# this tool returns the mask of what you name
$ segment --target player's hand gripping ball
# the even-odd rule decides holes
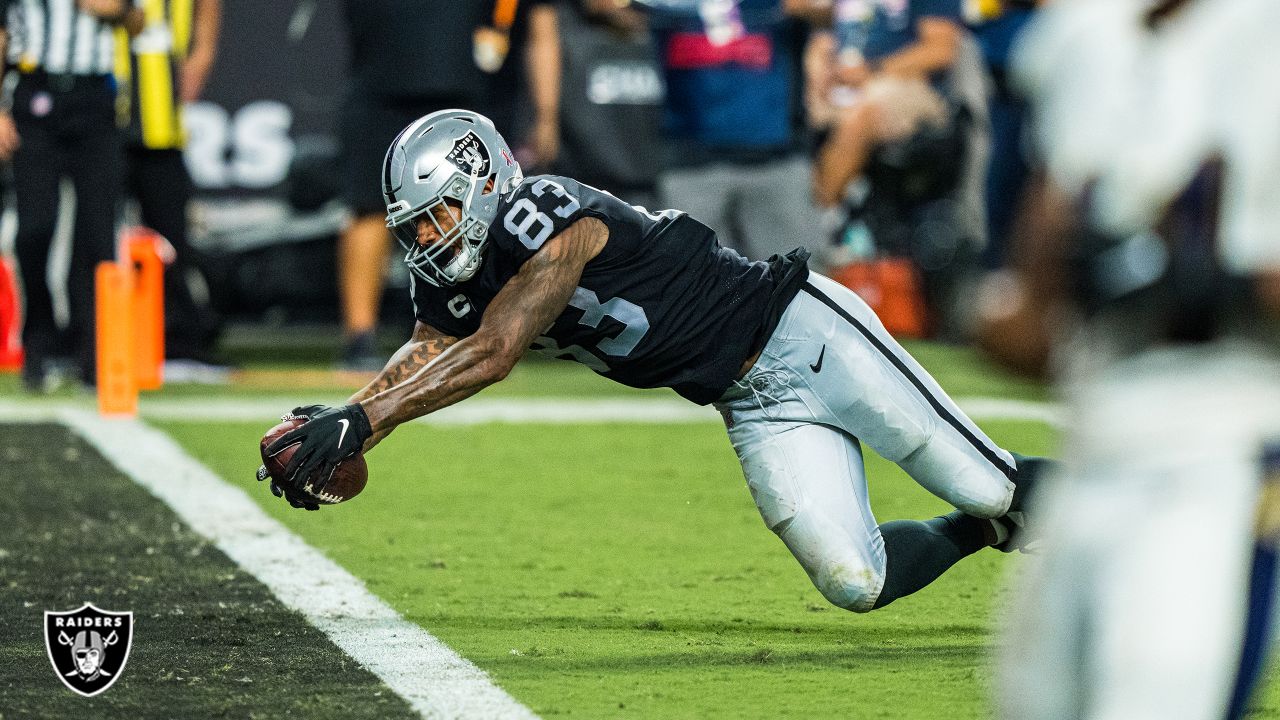
[[[336,504],[348,500],[364,490],[368,476],[367,464],[359,449],[367,437],[365,431],[351,432],[345,418],[337,417],[338,436],[333,439],[318,435],[313,441],[322,443],[322,448],[318,453],[314,449],[302,463],[294,456],[300,451],[305,451],[306,432],[294,432],[314,419],[334,421],[319,414],[340,416],[341,409],[307,406],[283,417],[282,422],[269,430],[259,443],[263,464],[258,470],[257,480],[271,478],[271,491],[278,497],[284,497],[293,507],[314,510],[325,504]],[[305,460],[336,452],[346,456],[327,462]],[[295,441],[278,442],[292,432]],[[330,443],[341,446],[341,450],[327,448]],[[356,436],[346,443],[348,433]]]

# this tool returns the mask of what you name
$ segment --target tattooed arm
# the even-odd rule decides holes
[[[411,339],[393,354],[382,371],[367,385],[349,398],[348,403],[361,402],[408,379],[421,370],[451,346],[458,342],[458,338],[446,335],[418,320]],[[364,444],[364,452],[370,450],[391,432],[391,427],[377,432]]]
[[[567,306],[581,276],[584,265],[600,253],[608,240],[608,229],[599,219],[587,217],[579,220],[544,245],[498,293],[487,309],[476,333],[450,344],[436,357],[417,369],[408,362],[404,366],[409,376],[384,389],[378,389],[376,380],[366,391],[373,389],[372,395],[360,399],[377,438],[384,435],[397,425],[453,404],[506,377],[532,341],[546,330]],[[385,371],[381,377],[395,377]]]

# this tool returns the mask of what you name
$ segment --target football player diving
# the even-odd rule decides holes
[[[549,175],[524,177],[509,147],[487,118],[467,110],[447,110],[420,118],[399,134],[386,155],[382,174],[388,225],[405,249],[417,328],[376,377],[343,407],[310,406],[293,412],[310,419],[266,448],[269,454],[298,445],[282,477],[272,477],[271,490],[298,508],[318,509],[305,485],[321,491],[341,459],[371,448],[398,425],[463,400],[507,376],[526,349],[580,362],[608,378],[636,388],[669,387],[695,404],[713,404],[721,412],[758,510],[830,603],[857,612],[870,611],[923,588],[959,560],[989,545],[1007,552],[1025,549],[1023,499],[1043,460],[1012,455],[988,438],[884,329],[871,309],[849,289],[807,270],[805,250],[755,263],[720,245],[713,230],[678,210],[651,212],[569,178]],[[922,486],[958,509],[926,521],[899,520],[878,524],[870,507],[861,444],[899,465]]]

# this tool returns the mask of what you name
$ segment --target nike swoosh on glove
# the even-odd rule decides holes
[[[320,492],[328,485],[337,466],[342,460],[359,452],[373,433],[369,419],[360,404],[356,403],[339,408],[319,406],[296,407],[293,415],[309,417],[307,422],[281,436],[266,448],[267,455],[272,457],[292,445],[299,445],[285,469],[283,481],[299,492],[310,482],[312,492]]]

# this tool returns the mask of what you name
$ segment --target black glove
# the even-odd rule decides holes
[[[290,486],[281,486],[276,479],[271,478],[270,489],[275,496],[285,498],[292,507],[312,511],[319,510],[319,504],[312,498]],[[266,480],[269,476],[266,466],[260,466],[256,475],[258,481]]]
[[[314,414],[327,408],[328,406],[317,404],[297,407],[282,417],[281,420],[296,419],[310,419]]]
[[[319,503],[307,493],[296,490],[291,485],[282,485],[279,479],[271,477],[270,490],[277,497],[286,499],[293,508],[315,511],[319,509]],[[307,419],[317,411],[325,409],[325,405],[309,405],[296,408],[281,417],[282,421],[294,419]],[[260,465],[256,474],[256,479],[261,482],[271,476],[265,465]]]
[[[299,444],[285,469],[283,481],[300,492],[310,481],[312,492],[320,492],[328,485],[339,462],[359,452],[373,433],[369,419],[360,405],[356,403],[339,408],[314,406],[294,408],[293,415],[308,417],[307,422],[283,435],[266,448],[267,456],[273,456],[291,445]]]

